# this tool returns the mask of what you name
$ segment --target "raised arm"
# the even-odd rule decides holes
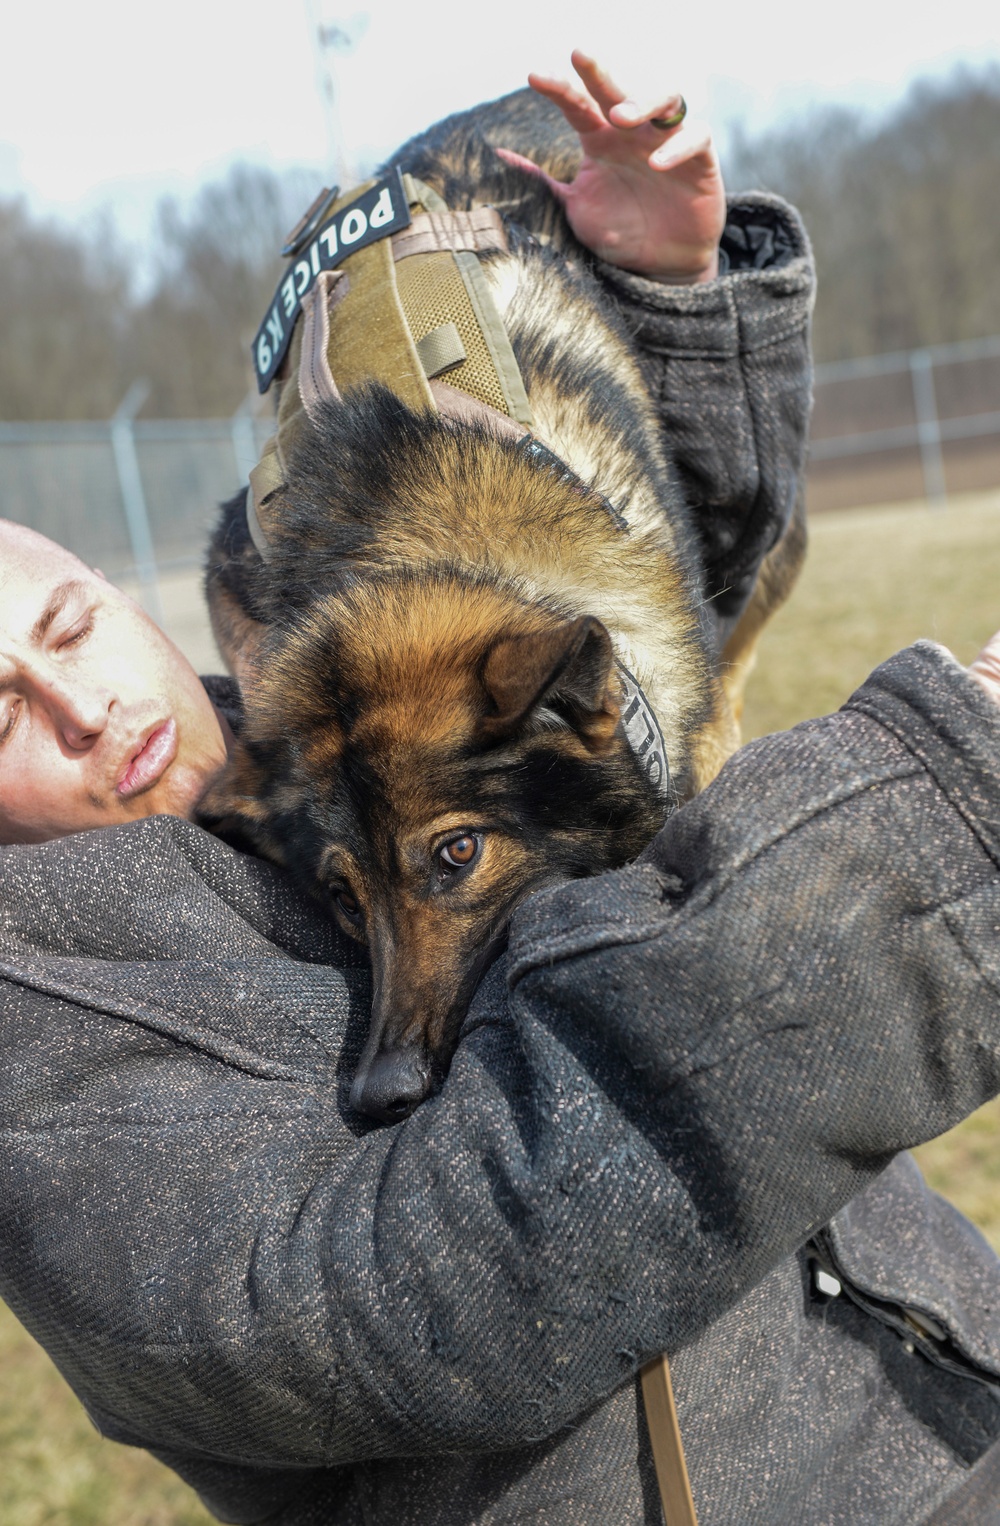
[[[541,178],[560,202],[576,237],[595,254],[595,271],[633,335],[652,401],[659,411],[666,448],[679,469],[702,548],[706,609],[724,649],[751,597],[762,563],[784,538],[783,568],[772,567],[772,577],[790,582],[804,546],[804,479],[811,387],[809,324],[816,278],[808,239],[797,213],[777,196],[750,192],[727,198],[709,129],[686,121],[681,96],[668,90],[659,102],[640,108],[587,56],[576,51],[572,58],[582,88],[536,75],[528,76],[535,91],[558,109],[579,140],[579,160],[572,178],[562,181],[505,147],[497,150],[507,163]]]

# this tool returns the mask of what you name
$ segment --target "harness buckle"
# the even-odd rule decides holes
[[[280,252],[283,257],[293,257],[307,244],[339,195],[340,189],[337,185],[332,188],[323,188],[288,235]]]

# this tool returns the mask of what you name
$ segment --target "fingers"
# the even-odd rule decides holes
[[[529,72],[528,83],[533,89],[559,108],[570,126],[579,134],[593,132],[606,126],[606,119],[594,100],[584,93],[577,90],[567,82]]]
[[[566,81],[533,73],[527,75],[530,86],[559,108],[570,126],[580,135],[597,131],[610,125],[622,131],[647,127],[651,138],[655,132],[664,143],[681,128],[686,110],[683,96],[676,92],[667,95],[644,109],[625,97],[624,93],[594,60],[579,50],[574,50],[571,61],[586,89],[582,92]],[[679,117],[675,126],[664,128],[660,123]]]
[[[568,186],[549,175],[543,168],[519,153],[502,147],[497,147],[494,152],[507,164],[543,181],[558,200],[564,201]]]
[[[609,110],[609,118],[614,125],[632,129],[648,126],[659,132],[675,131],[683,123],[687,109],[684,97],[676,92],[645,108],[641,108],[631,100],[623,101]]]
[[[651,168],[662,171],[674,168],[700,155],[707,155],[714,158],[714,151],[710,129],[707,124],[692,122],[671,130],[657,148],[649,155],[648,162]]]
[[[607,117],[613,108],[626,100],[625,93],[613,82],[608,74],[590,57],[579,49],[574,49],[571,55],[571,62],[589,94]]]
[[[1000,704],[1000,631],[986,645],[969,667],[970,673],[996,702]]]

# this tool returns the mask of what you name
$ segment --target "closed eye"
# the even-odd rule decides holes
[[[74,625],[70,629],[67,633],[56,642],[56,647],[60,651],[82,643],[92,633],[94,626],[94,613],[92,609]]]

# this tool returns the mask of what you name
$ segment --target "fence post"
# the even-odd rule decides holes
[[[154,548],[134,438],[134,419],[149,394],[149,384],[142,379],[132,383],[111,419],[111,442],[123,503],[133,562],[140,587],[141,602],[152,619],[162,627],[164,620]]]
[[[909,363],[915,408],[926,498],[931,507],[942,509],[947,508],[947,496],[941,442],[941,436],[933,377],[933,357],[927,349],[910,352]]]
[[[257,464],[259,457],[254,426],[254,406],[257,394],[255,388],[249,392],[233,415],[230,424],[232,444],[241,484],[246,485],[249,481],[249,474]]]

